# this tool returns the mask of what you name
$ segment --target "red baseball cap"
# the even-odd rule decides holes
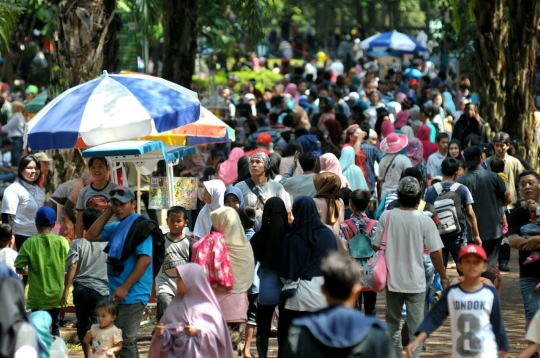
[[[481,246],[474,244],[470,244],[461,248],[461,249],[459,253],[458,260],[461,260],[464,256],[469,254],[473,254],[478,256],[485,261],[487,261],[487,256],[485,251]]]
[[[257,143],[260,144],[267,145],[271,143],[272,143],[272,137],[269,133],[265,132],[263,132],[259,134],[257,138]]]

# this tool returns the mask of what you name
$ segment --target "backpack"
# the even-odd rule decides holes
[[[464,232],[466,228],[466,216],[461,198],[457,192],[461,184],[455,183],[448,189],[444,189],[441,183],[437,183],[432,187],[437,191],[437,196],[434,203],[435,209],[440,220],[439,233],[441,237],[455,236]]]
[[[365,231],[364,228],[358,229],[357,227],[351,219],[344,221],[347,225],[355,235],[351,239],[349,242],[349,253],[352,258],[354,258],[362,267],[375,253],[372,247],[372,242],[370,238],[367,233],[371,231],[376,221],[377,220],[370,219],[369,223]]]

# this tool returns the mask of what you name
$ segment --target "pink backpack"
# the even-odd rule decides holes
[[[385,228],[383,234],[381,245],[379,249],[372,258],[370,258],[364,267],[364,283],[375,292],[378,293],[382,292],[386,288],[387,282],[387,264],[385,256],[388,228],[389,227],[391,211],[388,211],[388,214],[386,218]]]

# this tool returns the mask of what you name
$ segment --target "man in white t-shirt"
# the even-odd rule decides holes
[[[427,172],[430,180],[437,176],[442,176],[441,165],[444,159],[447,157],[449,144],[449,135],[446,133],[438,133],[436,136],[436,142],[438,146],[438,151],[432,154],[428,157],[427,166]]]
[[[398,199],[401,206],[390,211],[385,211],[381,216],[373,242],[373,247],[376,252],[382,245],[385,229],[387,230],[385,255],[388,271],[386,293],[386,322],[388,326],[388,332],[393,342],[396,354],[399,358],[402,354],[401,327],[402,307],[405,302],[407,312],[407,323],[411,342],[415,338],[414,334],[420,325],[424,317],[424,307],[426,284],[423,256],[424,246],[426,246],[435,269],[440,274],[443,287],[448,286],[448,280],[443,263],[441,251],[443,244],[433,220],[416,209],[421,197],[420,185],[417,179],[412,177],[404,177],[398,184]],[[413,354],[413,358],[418,358],[420,353],[419,348]]]

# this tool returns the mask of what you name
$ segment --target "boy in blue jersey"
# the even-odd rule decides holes
[[[499,357],[506,357],[509,346],[502,317],[499,296],[495,288],[484,283],[481,276],[488,268],[486,251],[480,246],[472,244],[462,248],[459,254],[458,263],[458,268],[464,275],[463,281],[456,285],[449,287],[421,324],[416,333],[416,338],[407,348],[407,355],[412,358],[412,351],[444,322],[447,316],[450,316],[452,337],[452,358],[478,358]]]

